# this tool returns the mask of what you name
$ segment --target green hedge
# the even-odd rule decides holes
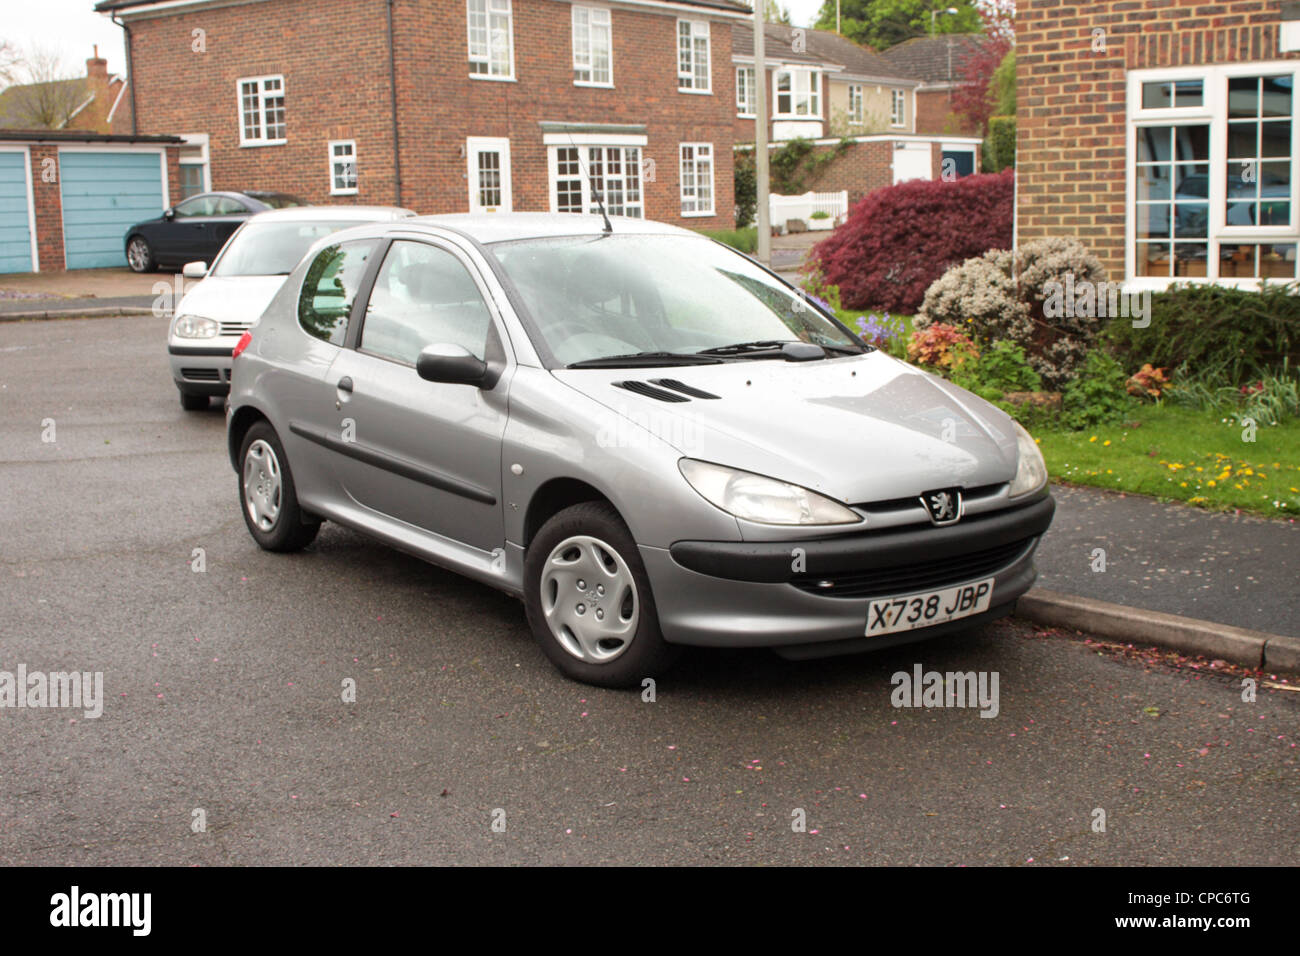
[[[1214,285],[1175,285],[1169,291],[1152,294],[1150,324],[1145,328],[1134,328],[1131,319],[1113,319],[1103,336],[1127,370],[1134,371],[1146,362],[1158,367],[1177,368],[1185,364],[1188,372],[1200,378],[1215,379],[1237,386],[1288,363],[1294,368],[1300,361],[1300,284],[1265,284],[1259,292]]]
[[[1000,172],[1009,167],[1014,168],[1016,157],[1016,116],[991,116],[988,122],[988,131],[984,145],[984,167],[986,172]]]

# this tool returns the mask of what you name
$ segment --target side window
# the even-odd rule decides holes
[[[184,218],[212,215],[213,196],[198,196],[178,204],[175,208],[175,218]]]
[[[349,315],[370,254],[375,246],[373,240],[358,240],[328,246],[319,253],[308,268],[299,296],[298,307],[299,322],[303,329],[315,337],[338,346],[343,344]]]
[[[228,197],[217,197],[214,202],[213,206],[212,215],[237,215],[246,214],[249,212],[248,208],[238,201]]]
[[[431,344],[457,344],[480,359],[484,359],[490,322],[490,313],[471,274],[455,255],[443,249],[420,242],[400,240],[392,244],[379,271],[367,307],[359,348],[374,355],[413,365],[422,349]]]

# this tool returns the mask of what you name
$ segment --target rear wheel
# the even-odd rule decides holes
[[[602,502],[584,502],[563,510],[548,521],[530,543],[524,567],[526,614],[535,637],[552,663],[571,679],[605,687],[631,687],[666,670],[679,657],[679,649],[665,643],[660,629],[650,583],[631,534],[613,507]]]
[[[239,496],[241,511],[249,531],[259,546],[266,550],[283,552],[300,550],[312,541],[319,531],[320,520],[304,514],[298,504],[294,483],[283,448],[275,431],[268,422],[259,421],[248,429],[241,445],[239,481]]]
[[[134,272],[143,273],[155,271],[157,267],[157,263],[147,240],[140,236],[133,236],[127,243],[126,254],[128,265]]]

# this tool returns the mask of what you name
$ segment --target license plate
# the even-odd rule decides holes
[[[990,604],[995,578],[947,588],[888,598],[873,599],[870,604],[865,635],[875,636],[916,629],[962,618],[988,610]]]

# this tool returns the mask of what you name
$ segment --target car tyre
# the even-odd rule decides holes
[[[240,509],[250,533],[259,546],[267,551],[288,552],[300,550],[315,538],[320,528],[320,520],[303,512],[298,503],[294,482],[283,447],[275,431],[268,422],[260,421],[250,427],[241,442],[239,477],[239,499]]]
[[[184,391],[180,391],[180,403],[183,409],[187,411],[199,411],[208,409],[210,405],[210,398],[208,395],[189,392]]]
[[[157,262],[148,241],[141,236],[132,236],[126,247],[126,256],[129,267],[136,273],[144,273],[156,271],[157,267]]]
[[[612,505],[591,500],[568,507],[548,520],[530,542],[524,565],[525,605],[530,628],[545,654],[560,671],[572,679],[593,685],[616,688],[634,687],[668,669],[682,652],[663,639],[649,580],[632,535]]]

